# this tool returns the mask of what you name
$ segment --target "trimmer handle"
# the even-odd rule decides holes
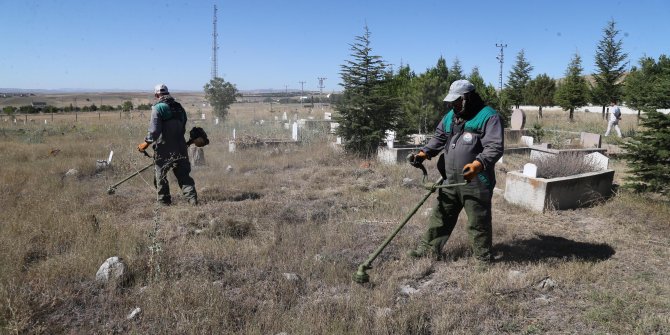
[[[428,174],[426,169],[423,164],[423,160],[418,160],[416,159],[416,155],[412,153],[411,153],[406,157],[409,164],[414,167],[422,170],[424,182]]]

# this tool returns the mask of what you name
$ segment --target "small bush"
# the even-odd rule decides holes
[[[569,154],[551,155],[532,160],[532,163],[537,165],[537,178],[556,178],[580,174],[585,173],[598,171],[598,169],[593,162],[585,158],[583,154],[575,153],[567,153]]]

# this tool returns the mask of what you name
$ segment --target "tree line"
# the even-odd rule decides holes
[[[98,106],[94,104],[89,105],[85,105],[81,107],[71,105],[63,107],[56,107],[51,105],[47,105],[41,108],[36,107],[32,105],[25,105],[16,107],[14,106],[6,106],[2,108],[3,113],[9,116],[16,114],[25,114],[48,113],[71,112],[84,112],[107,111],[120,111],[143,110],[151,110],[151,104],[140,104],[135,107],[131,101],[124,101],[123,104],[115,106],[105,104]]]
[[[596,47],[595,64],[597,70],[588,81],[583,72],[581,56],[576,52],[568,63],[564,77],[558,80],[542,73],[531,79],[532,64],[526,59],[524,49],[518,53],[503,90],[498,92],[491,84],[486,84],[475,66],[467,75],[456,58],[450,68],[441,56],[434,66],[419,74],[403,63],[395,70],[379,56],[372,52],[370,32],[368,28],[350,44],[350,57],[341,67],[343,93],[335,107],[338,113],[333,117],[339,124],[337,134],[343,138],[345,151],[360,156],[372,156],[390,129],[402,137],[412,133],[429,134],[448,111],[442,100],[454,80],[467,79],[472,82],[486,103],[497,109],[504,121],[508,121],[512,108],[525,104],[539,106],[539,116],[542,117],[542,107],[558,105],[568,113],[568,117],[572,122],[575,109],[591,104],[601,106],[604,119],[606,107],[610,102],[624,102],[632,108],[644,111],[643,132],[628,142],[629,153],[627,157],[633,169],[633,176],[629,179],[637,188],[658,191],[670,191],[670,116],[658,113],[657,109],[670,107],[670,59],[663,54],[657,60],[645,56],[627,72],[628,60],[614,20],[608,22]]]

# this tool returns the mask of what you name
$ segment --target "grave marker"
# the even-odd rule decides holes
[[[529,147],[532,146],[534,142],[534,138],[531,136],[521,136],[521,143]]]
[[[524,164],[523,175],[533,178],[536,178],[537,176],[537,167],[535,164],[529,163]]]
[[[515,130],[519,130],[523,129],[525,124],[526,118],[525,113],[520,109],[514,109],[514,110],[511,116],[511,129]]]
[[[607,170],[608,168],[609,158],[606,156],[598,152],[593,152],[595,153],[588,154],[584,156],[584,159],[585,163],[590,164],[596,167],[600,170]]]

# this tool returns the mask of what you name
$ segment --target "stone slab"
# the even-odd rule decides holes
[[[606,156],[598,152],[596,152],[589,154],[585,155],[584,159],[587,164],[590,164],[595,166],[599,168],[599,170],[607,170],[608,168],[609,162],[609,158]]]
[[[601,135],[599,134],[590,133],[586,132],[581,132],[580,135],[580,142],[582,147],[585,148],[601,148]]]
[[[511,118],[510,126],[512,130],[520,130],[524,128],[526,120],[526,116],[523,110],[519,109],[514,109],[512,113]]]

